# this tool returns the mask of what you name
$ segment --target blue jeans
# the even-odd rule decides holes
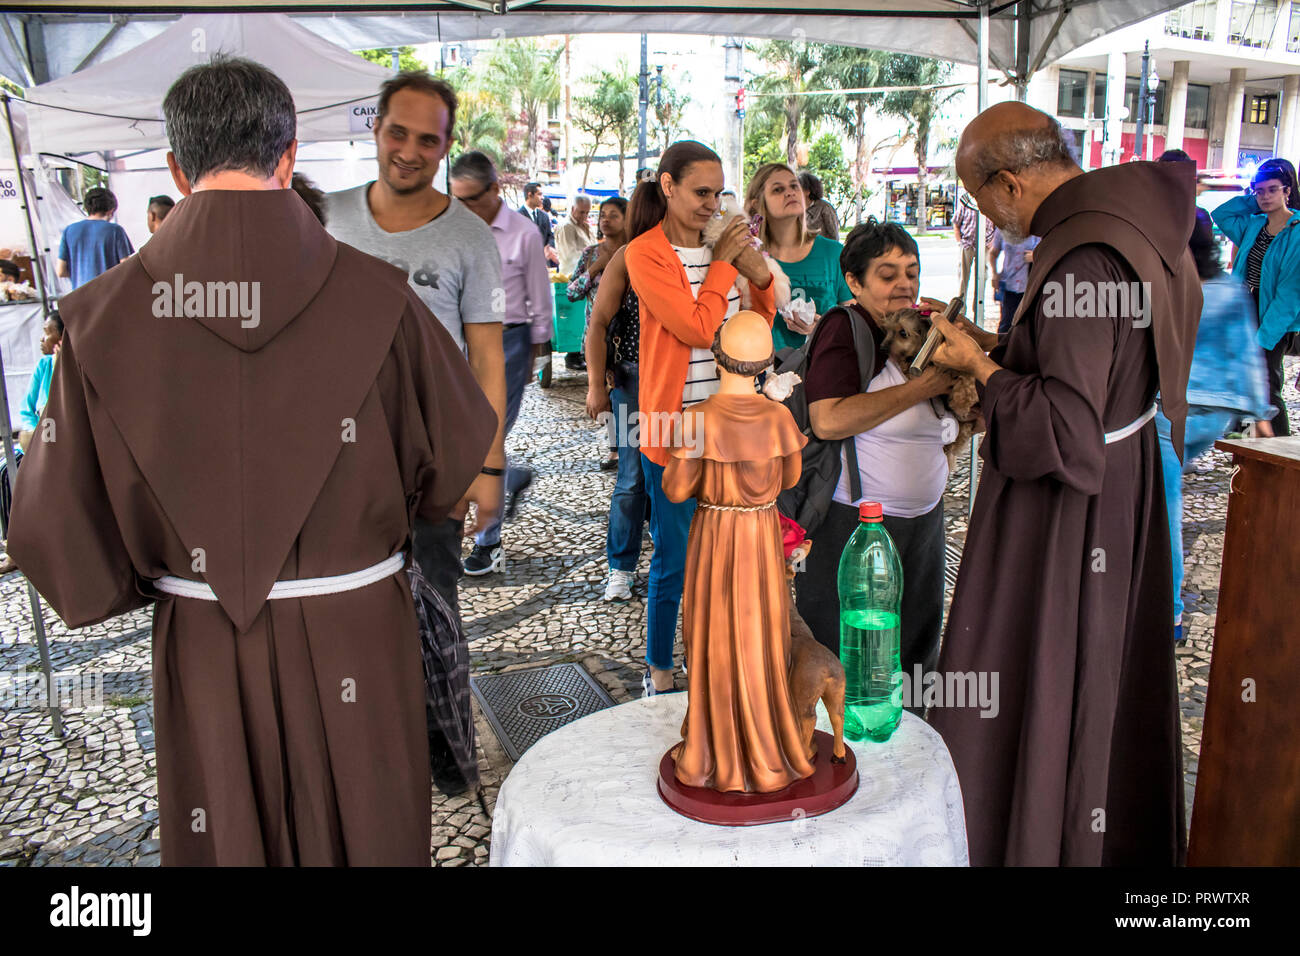
[[[528,323],[503,326],[503,348],[505,357],[506,403],[505,436],[508,436],[518,415],[524,390],[532,374],[532,348],[530,328]],[[476,544],[493,548],[501,542],[501,515],[496,518],[475,536]],[[518,489],[523,483],[528,470],[510,467],[507,463],[504,490],[507,494]]]
[[[611,570],[634,572],[640,553],[643,527],[645,519],[646,489],[641,457],[636,444],[627,442],[638,410],[637,399],[637,384],[634,378],[626,388],[614,388],[610,395],[613,420],[619,456],[616,480],[610,503],[607,537],[607,559]]]
[[[1180,466],[1171,441],[1171,424],[1162,412],[1157,412],[1156,421],[1160,450],[1170,536],[1173,579],[1174,623],[1181,623],[1184,607],[1181,589],[1184,577],[1182,530],[1183,504],[1182,473],[1190,470],[1193,460],[1210,448],[1217,439],[1222,436],[1234,418],[1226,412],[1210,409],[1198,411],[1192,407],[1187,415],[1184,444],[1184,465]]]
[[[662,491],[662,480],[665,469],[640,454],[647,492],[651,499],[650,525],[654,548],[650,567],[647,602],[647,646],[646,661],[652,667],[663,670],[672,670],[679,607],[683,591],[688,535],[696,504],[693,498],[680,503],[669,501]]]

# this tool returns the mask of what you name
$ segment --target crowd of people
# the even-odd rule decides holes
[[[505,451],[528,382],[553,340],[551,264],[570,276],[566,295],[587,305],[583,352],[568,359],[587,374],[586,412],[610,430],[606,601],[631,600],[646,525],[654,543],[646,591],[645,696],[679,692],[675,646],[695,500],[665,492],[665,474],[683,412],[718,392],[715,335],[743,307],[770,324],[773,353],[800,363],[809,437],[835,461],[794,601],[819,643],[839,651],[838,560],[864,501],[879,502],[903,566],[901,661],[904,672],[1001,672],[1001,720],[941,704],[928,713],[950,748],[963,788],[972,859],[976,863],[1177,863],[1183,850],[1182,784],[1173,649],[1181,608],[1181,468],[1241,420],[1288,435],[1280,366],[1300,331],[1300,190],[1284,159],[1262,164],[1247,195],[1218,207],[1213,219],[1240,250],[1228,275],[1220,266],[1209,217],[1195,209],[1195,170],[1177,159],[1083,172],[1056,121],[1019,103],[992,107],[965,128],[958,150],[962,295],[970,278],[979,209],[1002,310],[997,332],[932,315],[944,338],[931,365],[914,377],[889,356],[881,324],[896,310],[939,305],[924,297],[918,244],[901,225],[868,220],[843,236],[816,177],[776,162],[758,167],[743,191],[743,213],[709,234],[727,185],[721,158],[698,141],[673,143],[627,199],[603,199],[592,232],[590,199],[576,196],[557,230],[536,182],[513,209],[488,154],[462,151],[449,166],[450,196],[432,185],[453,141],[458,97],[450,84],[421,72],[399,73],[381,87],[374,127],[378,165],[372,182],[325,195],[296,174],[293,99],[275,75],[250,61],[220,57],[178,78],[164,101],[178,201],[149,199],[150,241],[133,256],[107,189],[86,194],[87,220],[66,230],[57,265],[75,284],[48,324],[22,430],[29,459],[14,488],[10,554],[71,627],[158,601],[154,649],[162,847],[166,863],[429,863],[428,769],[445,792],[465,790],[463,743],[438,731],[411,621],[412,588],[396,572],[413,562],[459,628],[458,579],[504,568],[503,530],[535,476]],[[963,373],[980,382],[984,469],[945,633],[943,502],[954,423],[939,403]],[[223,314],[162,326],[136,321],[156,276],[259,285],[262,311],[251,328]],[[1142,281],[1153,297],[1092,321],[1061,320],[1043,307],[1044,286],[1068,274],[1074,284]],[[1157,197],[1171,215],[1151,224],[1130,215]],[[169,365],[171,376],[141,381],[135,360]],[[1106,805],[1113,823],[1099,836],[1084,810]],[[58,423],[59,441],[30,442],[41,419]],[[1097,547],[1111,555],[1105,575],[1087,573]],[[192,827],[192,807],[205,807],[207,827]]]

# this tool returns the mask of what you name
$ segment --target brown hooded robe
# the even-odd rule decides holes
[[[44,418],[53,424],[52,442],[36,439],[16,481],[10,549],[17,563],[70,627],[84,626],[155,601],[153,675],[162,855],[165,865],[430,864],[430,783],[421,662],[409,586],[404,572],[348,593],[267,601],[275,580],[328,576],[364,569],[407,547],[412,516],[445,517],[478,472],[491,440],[493,413],[454,342],[408,288],[404,273],[331,238],[293,191],[201,191],[181,201],[140,253],[61,300],[67,330]],[[159,594],[148,583],[164,573],[208,583],[218,602]],[[213,297],[228,282],[246,282],[244,304],[259,304],[257,317],[243,318]],[[175,283],[206,283],[197,296],[175,295]]]
[[[1201,305],[1198,277],[1187,245],[1194,220],[1194,179],[1186,164],[1135,163],[1083,174],[1058,187],[1037,209],[1030,232],[1041,237],[1019,319],[991,356],[1001,367],[980,391],[988,429],[980,451],[984,462],[938,671],[998,674],[997,715],[949,700],[930,710],[930,721],[946,740],[961,782],[973,865],[1172,865],[1182,861],[1185,845],[1180,729],[1173,647],[1170,548],[1155,422],[1120,441],[1105,445],[1103,433],[1123,428],[1148,410],[1160,386],[1180,451],[1186,382]],[[1064,316],[1045,314],[1050,281],[1065,287],[1136,280],[1151,282],[1151,322],[1132,309],[1109,317],[1078,317],[1077,298]]]

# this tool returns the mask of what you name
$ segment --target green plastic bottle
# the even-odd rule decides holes
[[[859,507],[860,523],[842,553],[837,573],[840,610],[840,657],[846,673],[845,734],[853,740],[887,741],[901,719],[903,676],[900,661],[900,616],[904,573],[895,547],[883,524],[883,507],[877,502],[862,502]]]

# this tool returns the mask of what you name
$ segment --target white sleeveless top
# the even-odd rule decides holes
[[[854,506],[863,501],[880,502],[886,515],[905,518],[919,517],[931,511],[942,498],[948,476],[948,465],[944,450],[944,421],[928,400],[919,402],[854,439],[863,495],[855,500],[850,497],[848,469],[842,452],[840,477],[833,498],[834,502]],[[868,385],[868,393],[906,383],[907,378],[890,359]]]

